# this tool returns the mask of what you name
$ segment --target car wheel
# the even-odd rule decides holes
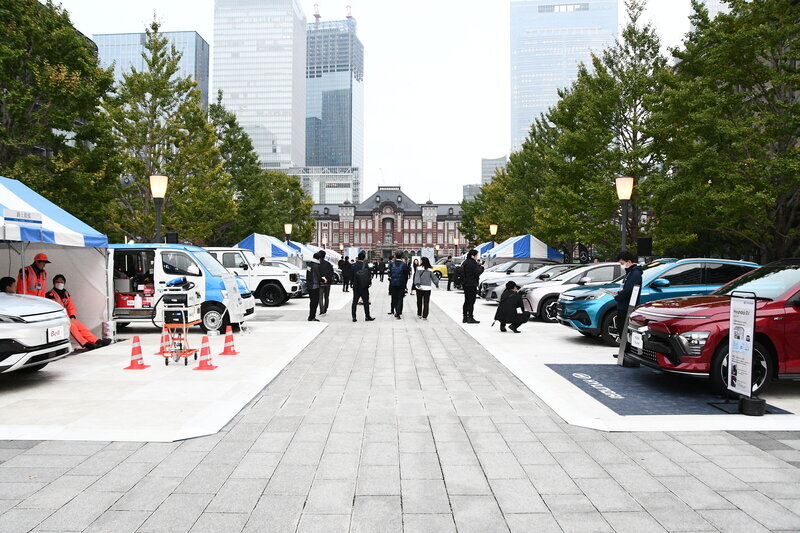
[[[544,322],[553,323],[557,322],[557,297],[548,297],[543,300],[540,305],[539,310],[539,318]]]
[[[36,365],[23,368],[19,370],[18,371],[18,372],[27,373],[33,373],[37,372],[47,366],[48,363],[44,363],[42,364]]]
[[[274,284],[269,284],[262,287],[260,294],[260,300],[263,305],[269,307],[274,307],[282,305],[285,300],[284,292],[281,287]]]
[[[228,318],[224,307],[218,304],[211,304],[202,308],[201,328],[204,332],[215,331],[223,331],[228,324]]]
[[[438,281],[442,279],[442,275],[441,272],[437,271],[435,271],[434,274],[436,276],[437,280]]]
[[[771,351],[759,342],[755,341],[753,348],[752,389],[752,396],[758,396],[763,392],[774,377],[775,370]],[[724,396],[735,394],[728,390],[728,358],[729,346],[726,341],[718,349],[712,362],[711,379],[712,386],[717,393]]]
[[[618,347],[620,334],[619,329],[616,324],[617,311],[614,309],[607,313],[602,320],[601,329],[601,336],[603,341],[606,345]]]

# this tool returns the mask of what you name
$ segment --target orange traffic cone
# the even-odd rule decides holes
[[[162,332],[159,351],[154,354],[157,355],[167,355],[170,343],[170,337],[168,331],[166,327],[162,328]]]
[[[126,369],[144,369],[149,368],[150,365],[144,365],[143,362],[142,352],[140,344],[140,340],[138,336],[133,336],[133,343],[131,355],[131,361],[130,366],[123,368]]]
[[[226,334],[225,339],[224,350],[218,355],[236,355],[240,353],[234,349],[234,340],[232,328],[229,324],[226,329]]]
[[[211,357],[209,344],[209,340],[207,336],[203,336],[202,341],[200,354],[199,365],[193,370],[213,370],[219,367],[211,364]]]

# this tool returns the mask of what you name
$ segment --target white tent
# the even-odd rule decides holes
[[[257,258],[263,257],[278,258],[283,258],[300,257],[299,252],[284,242],[274,237],[267,235],[253,233],[235,246],[241,248],[251,250]]]
[[[109,280],[107,274],[107,237],[16,180],[0,177],[0,212],[2,219],[0,232],[0,275],[16,278],[20,269],[29,264],[37,253],[46,253],[51,262],[46,269],[48,276],[48,291],[52,286],[52,280],[55,275],[62,274],[66,277],[66,285],[74,300],[79,319],[98,336],[102,337],[102,323],[109,320]]]
[[[483,254],[484,258],[533,258],[563,260],[563,254],[533,236],[529,234],[509,238]]]

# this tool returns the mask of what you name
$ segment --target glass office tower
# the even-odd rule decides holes
[[[361,167],[363,162],[363,122],[364,118],[363,101],[364,49],[356,34],[356,22],[352,17],[344,20],[309,23],[307,28],[306,113],[306,166],[344,166]]]
[[[575,79],[579,62],[590,64],[591,53],[600,51],[614,42],[618,32],[619,0],[587,0],[565,3],[548,0],[520,0],[511,2],[510,18],[511,54],[511,133],[512,151],[518,151],[526,138],[535,119],[558,101],[557,89],[570,86]]]
[[[145,62],[142,56],[146,39],[146,33],[122,33],[118,34],[95,34],[93,39],[97,46],[101,64],[106,67],[114,65],[115,82],[121,82],[124,73],[129,72],[134,68],[142,72],[145,68]],[[196,82],[201,93],[201,101],[204,107],[207,105],[209,96],[209,45],[196,31],[179,31],[177,32],[163,32],[164,37],[182,54],[177,75],[183,77],[189,76]]]
[[[482,158],[481,163],[481,184],[484,185],[491,183],[495,175],[496,170],[499,168],[505,168],[508,161],[506,155],[499,158]]]
[[[239,122],[250,136],[263,168],[283,169],[305,165],[306,41],[306,18],[297,0],[215,0],[214,23],[214,99],[218,90],[224,91],[223,104],[237,116]]]

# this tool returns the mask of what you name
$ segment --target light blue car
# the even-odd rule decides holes
[[[665,259],[654,261],[644,266],[641,292],[639,299],[640,304],[662,299],[711,293],[723,285],[758,267],[756,263],[719,259]],[[562,293],[557,306],[557,321],[563,325],[568,326],[587,336],[601,336],[604,342],[611,346],[618,346],[619,340],[616,319],[617,312],[615,299],[611,293],[615,294],[622,288],[623,276],[608,284],[598,286],[573,288]]]

